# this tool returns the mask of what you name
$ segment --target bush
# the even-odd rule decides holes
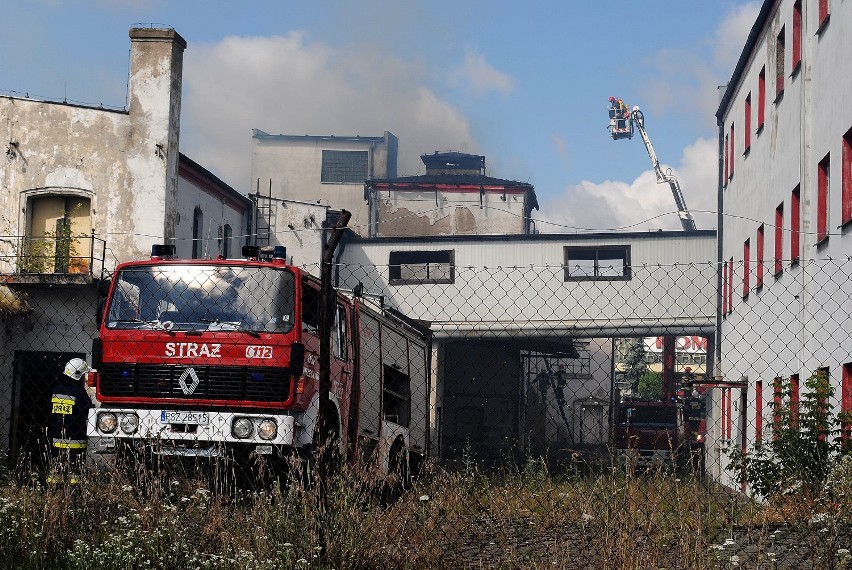
[[[768,439],[757,443],[753,451],[746,452],[740,447],[729,448],[727,452],[730,462],[727,467],[740,472],[741,476],[757,494],[767,498],[795,491],[800,491],[814,495],[819,494],[828,475],[841,456],[841,443],[838,437],[841,419],[834,414],[829,405],[833,392],[827,372],[819,369],[806,380],[801,402],[797,405],[792,399],[789,390],[784,395],[785,402],[773,409],[774,419],[769,429]]]

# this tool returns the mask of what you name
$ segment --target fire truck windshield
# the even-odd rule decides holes
[[[293,328],[295,299],[294,275],[289,270],[259,267],[183,265],[129,267],[122,269],[117,276],[107,313],[106,326],[111,329],[176,330],[266,332],[288,332]]]

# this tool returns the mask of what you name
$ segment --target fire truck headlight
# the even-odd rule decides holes
[[[254,427],[254,425],[251,419],[244,417],[238,417],[233,420],[232,427],[232,432],[235,437],[239,439],[246,439],[252,436]]]
[[[274,439],[277,434],[277,426],[275,421],[268,419],[260,421],[258,428],[258,434],[261,439],[266,440],[270,440]]]
[[[107,412],[97,414],[97,427],[100,432],[109,434],[115,432],[117,425],[117,419],[115,414]]]
[[[121,414],[119,421],[119,425],[122,431],[123,432],[128,435],[132,434],[136,432],[139,426],[139,417],[135,414]]]

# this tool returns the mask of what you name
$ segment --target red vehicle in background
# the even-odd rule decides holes
[[[620,403],[616,409],[614,442],[618,459],[629,467],[636,468],[659,467],[666,465],[677,467],[682,465],[689,451],[689,445],[687,428],[685,423],[683,406],[676,402],[659,401],[625,400]]]
[[[243,248],[244,260],[172,260],[172,250],[155,248],[151,260],[119,264],[113,277],[100,327],[93,382],[101,406],[90,411],[89,434],[98,453],[111,454],[118,452],[147,457],[232,458],[246,462],[261,457],[278,466],[292,450],[307,450],[319,444],[320,281],[299,268],[287,265],[283,247],[267,259],[259,258],[257,248]],[[429,331],[354,294],[335,292],[334,322],[331,337],[329,408],[323,412],[330,420],[328,433],[342,448],[364,457],[374,457],[384,471],[423,457],[428,449]]]

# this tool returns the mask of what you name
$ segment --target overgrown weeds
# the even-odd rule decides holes
[[[588,568],[705,568],[717,566],[718,551],[711,547],[734,528],[773,524],[779,518],[796,517],[806,525],[816,514],[812,511],[772,512],[698,479],[653,471],[631,478],[619,473],[599,475],[552,474],[543,460],[529,460],[524,467],[487,474],[471,459],[454,472],[428,464],[424,475],[392,502],[385,500],[372,470],[348,464],[319,486],[301,468],[284,484],[258,491],[218,494],[210,492],[206,479],[165,479],[143,492],[114,470],[87,474],[80,485],[45,486],[39,482],[15,483],[25,478],[10,478],[0,485],[0,568],[222,568],[226,569],[305,568]],[[833,508],[824,516],[840,516],[852,507],[845,485],[842,496],[832,494]]]

